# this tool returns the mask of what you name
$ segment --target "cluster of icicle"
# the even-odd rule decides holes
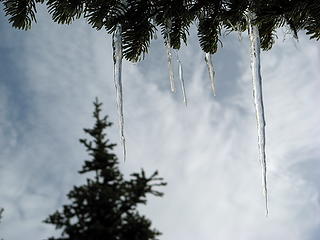
[[[263,187],[263,191],[265,198],[265,205],[266,213],[268,216],[267,180],[266,173],[265,135],[265,122],[263,102],[262,91],[262,82],[260,66],[260,40],[258,27],[251,22],[255,19],[255,14],[248,11],[247,15],[248,21],[251,57],[251,65],[253,88],[253,96],[256,115],[258,136],[259,158],[262,170]],[[126,149],[124,131],[123,101],[122,82],[121,76],[122,66],[122,33],[121,26],[119,23],[113,35],[113,50],[114,72],[114,80],[116,92],[119,117],[120,133],[121,140],[123,147],[123,155],[125,161],[126,155]],[[173,55],[174,49],[172,49],[170,42],[170,37],[169,33],[170,29],[170,22],[167,27],[165,42],[166,51],[167,53],[170,88],[172,92],[176,92],[174,76]],[[212,61],[212,54],[206,52],[205,57],[205,61],[207,65],[213,93],[215,96],[215,73]],[[178,66],[179,78],[185,105],[187,105],[187,100],[184,82],[182,64],[178,52],[175,50]]]
[[[175,84],[174,75],[173,56],[173,51],[174,51],[171,47],[171,42],[169,33],[171,29],[171,25],[172,25],[171,21],[167,21],[167,24],[165,34],[165,44],[167,55],[169,76],[171,93],[176,91]],[[176,55],[176,59],[178,63],[178,65],[179,79],[183,96],[183,100],[186,106],[187,106],[187,100],[184,82],[183,72],[182,63],[177,50],[176,52],[175,50]]]

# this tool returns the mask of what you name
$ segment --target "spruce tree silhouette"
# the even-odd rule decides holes
[[[94,140],[80,139],[80,141],[86,148],[92,160],[86,160],[82,168],[78,173],[83,174],[91,172],[95,173],[93,179],[87,178],[86,184],[79,186],[75,186],[67,195],[71,202],[70,204],[64,205],[62,211],[57,211],[48,217],[44,222],[55,225],[56,229],[62,230],[61,237],[58,238],[52,237],[48,240],[101,240],[105,239],[112,240],[153,240],[162,233],[151,227],[151,221],[137,211],[137,205],[147,203],[146,195],[150,194],[161,197],[164,194],[153,188],[166,185],[162,178],[158,177],[158,171],[154,172],[151,176],[147,177],[144,171],[131,174],[132,178],[126,181],[119,169],[117,156],[112,151],[116,145],[109,142],[104,132],[106,128],[110,127],[112,123],[107,121],[107,116],[100,118],[101,104],[97,98],[94,104],[94,111],[93,116],[95,120],[95,124],[93,128],[83,130],[87,134]]]
[[[2,220],[2,215],[4,211],[4,209],[0,207],[0,224]],[[4,239],[2,238],[0,238],[2,240]]]

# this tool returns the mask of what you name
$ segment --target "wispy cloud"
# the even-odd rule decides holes
[[[257,141],[255,119],[253,106],[247,41],[239,42],[231,35],[224,40],[224,46],[214,58],[217,76],[217,98],[212,97],[204,60],[195,36],[180,53],[185,69],[186,87],[190,105],[185,109],[181,94],[170,95],[165,52],[160,38],[153,44],[151,51],[144,61],[136,65],[124,63],[124,82],[126,131],[128,146],[128,161],[120,166],[126,174],[143,167],[150,172],[158,168],[169,184],[164,190],[166,195],[161,199],[152,198],[147,206],[141,208],[163,234],[162,240],[179,239],[246,239],[317,239],[319,224],[319,179],[318,169],[320,136],[319,131],[320,112],[316,110],[319,100],[319,50],[314,43],[302,37],[297,47],[290,41],[278,42],[273,50],[263,55],[262,60],[267,127],[267,147],[270,211],[268,219],[264,215],[264,205],[261,186],[261,173],[257,155]],[[83,136],[82,128],[91,125],[92,101],[96,95],[105,103],[104,109],[116,126],[108,133],[112,140],[118,142],[119,137],[113,85],[110,36],[94,31],[81,22],[68,27],[49,24],[45,15],[30,32],[16,32],[8,27],[2,17],[1,24],[1,36],[5,36],[0,43],[1,63],[11,63],[10,68],[2,64],[1,70],[0,97],[1,148],[0,203],[6,210],[1,228],[1,236],[6,239],[45,238],[54,233],[53,228],[40,223],[44,218],[67,201],[65,195],[72,186],[83,182],[76,172],[87,157],[77,139]],[[117,152],[121,159],[121,150],[119,146]]]

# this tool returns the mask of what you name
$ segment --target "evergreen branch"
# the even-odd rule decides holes
[[[143,59],[148,50],[155,31],[159,27],[166,43],[170,37],[170,46],[176,49],[181,48],[181,41],[187,43],[190,26],[194,23],[199,22],[198,35],[201,48],[206,52],[214,54],[217,50],[219,39],[222,28],[226,28],[228,32],[238,31],[242,32],[248,30],[245,15],[248,11],[254,12],[257,17],[253,23],[258,25],[261,38],[261,45],[264,50],[271,49],[275,41],[277,28],[288,26],[293,36],[297,38],[299,31],[305,31],[312,39],[320,40],[320,1],[308,0],[193,0],[133,0],[129,1],[113,0],[0,0],[3,4],[5,13],[13,27],[26,30],[31,28],[32,22],[36,22],[36,3],[46,3],[49,12],[52,16],[53,21],[63,24],[71,24],[75,19],[84,18],[94,28],[98,30],[104,28],[109,34],[114,32],[117,24],[121,24],[123,28],[123,40],[124,56],[127,60],[136,61]]]
[[[9,22],[13,25],[12,26],[19,29],[27,30],[31,28],[32,21],[36,22],[36,2],[41,2],[42,4],[43,0],[36,0],[38,1],[32,0],[0,0],[3,3],[4,7],[5,15],[10,17],[9,18]]]

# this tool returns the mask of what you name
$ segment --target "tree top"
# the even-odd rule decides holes
[[[75,186],[67,195],[69,203],[63,205],[62,209],[56,211],[43,222],[55,225],[55,228],[61,230],[61,237],[56,238],[52,237],[48,240],[99,240],[103,239],[116,240],[156,240],[161,233],[152,227],[151,221],[139,212],[138,205],[147,204],[147,195],[153,195],[160,198],[164,194],[158,190],[158,187],[165,186],[166,184],[156,171],[148,176],[142,168],[140,172],[132,172],[130,179],[126,180],[119,168],[119,163],[116,156],[113,152],[114,144],[109,142],[106,133],[106,129],[112,125],[108,120],[106,116],[101,116],[101,104],[97,99],[94,103],[94,108],[93,117],[95,120],[94,126],[90,128],[85,128],[84,132],[89,135],[89,139],[80,139],[80,141],[85,147],[90,157],[90,159],[84,161],[83,167],[78,173],[83,174],[91,173],[91,177],[86,178],[86,183],[79,186]]]

